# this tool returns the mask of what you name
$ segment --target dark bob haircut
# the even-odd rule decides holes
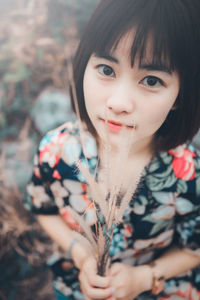
[[[158,64],[167,63],[169,70],[178,72],[180,80],[180,91],[176,101],[176,109],[170,111],[165,121],[156,133],[155,140],[157,150],[168,150],[186,142],[187,140],[191,140],[198,130],[200,126],[200,0],[101,0],[90,20],[82,37],[74,59],[73,65],[74,79],[81,119],[86,123],[90,132],[94,135],[96,134],[95,130],[88,116],[85,105],[83,91],[83,79],[85,70],[90,56],[95,53],[99,55],[109,54],[115,48],[122,37],[130,30],[134,27],[135,33],[133,39],[132,48],[130,49],[131,63],[133,66],[135,57],[137,54],[141,62],[144,57],[149,35],[152,41],[152,62]]]

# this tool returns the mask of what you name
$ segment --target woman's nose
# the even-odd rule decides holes
[[[128,88],[126,85],[125,85],[114,89],[110,96],[108,97],[106,105],[107,107],[107,109],[111,110],[113,113],[118,114],[124,113],[125,114],[131,114],[135,109],[135,102],[133,98],[133,89]]]

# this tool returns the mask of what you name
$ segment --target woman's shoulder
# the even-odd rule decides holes
[[[58,164],[60,160],[70,166],[75,165],[78,160],[82,157],[86,156],[88,158],[96,157],[97,155],[96,141],[92,136],[86,129],[82,127],[81,134],[80,133],[79,126],[78,122],[73,123],[69,122],[57,128],[48,132],[42,139],[39,145],[38,151],[39,155],[40,164],[47,163],[50,167],[54,167]]]
[[[60,139],[65,137],[73,136],[75,137],[79,135],[79,131],[77,122],[75,123],[70,122],[66,122],[60,126],[46,133],[41,140],[39,146],[40,149],[48,145],[57,144]]]
[[[191,143],[187,143],[170,150],[161,152],[156,155],[153,159],[148,168],[147,176],[146,181],[149,187],[153,191],[167,191],[172,192],[183,193],[190,190],[192,193],[200,191],[200,155],[198,151]]]

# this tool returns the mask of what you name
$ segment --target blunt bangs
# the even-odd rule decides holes
[[[130,62],[132,67],[137,56],[141,65],[148,58],[148,62],[161,68],[165,67],[170,72],[176,71],[180,79],[180,91],[176,103],[177,109],[169,114],[166,120],[156,134],[157,140],[161,142],[157,147],[161,150],[166,150],[175,147],[180,144],[193,137],[200,126],[200,101],[199,97],[200,81],[200,23],[199,19],[200,7],[200,0],[195,0],[101,0],[87,26],[74,59],[73,70],[81,119],[87,124],[89,130],[95,135],[95,130],[89,118],[85,107],[83,91],[83,79],[85,70],[89,59],[92,54],[96,54],[100,56],[111,54],[116,48],[121,39],[129,32],[133,31],[133,39],[132,46],[130,50]],[[193,120],[192,124],[188,126],[188,120]]]
[[[136,55],[138,55],[141,64],[146,58],[149,41],[151,44],[152,63],[158,65],[167,65],[169,70],[173,71],[175,70],[179,73],[183,73],[182,66],[187,63],[188,53],[191,43],[194,43],[191,37],[191,32],[188,32],[187,25],[191,27],[191,21],[188,17],[188,13],[181,0],[150,0],[113,0],[105,0],[100,3],[99,8],[91,21],[92,26],[85,37],[87,42],[87,47],[89,51],[88,56],[94,53],[101,55],[110,54],[115,49],[122,38],[128,31],[133,29],[133,43],[130,50],[131,62],[133,66]]]

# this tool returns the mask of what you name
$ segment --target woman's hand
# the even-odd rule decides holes
[[[143,292],[151,289],[152,280],[152,276],[151,271],[149,267],[144,265],[143,266],[131,267],[131,266],[120,263],[116,263],[111,266],[109,273],[111,277],[111,284],[115,291],[114,294],[114,299],[119,300],[131,300]]]
[[[84,294],[87,300],[104,299],[110,300],[115,298],[112,297],[113,293],[113,289],[111,285],[111,278],[109,277],[102,277],[98,275],[97,274],[97,264],[94,258],[90,256],[85,259],[82,264],[80,269],[79,278],[82,293]]]

